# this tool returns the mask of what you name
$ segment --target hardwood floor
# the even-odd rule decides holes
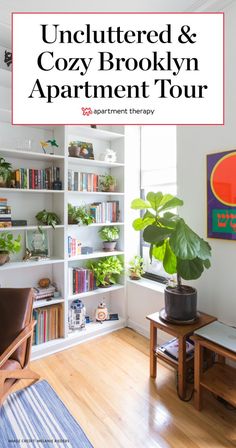
[[[149,343],[147,339],[128,329],[124,329],[105,336],[85,343],[43,359],[31,363],[33,369],[49,382],[78,421],[91,441],[95,448],[194,448],[215,448],[236,446],[236,411],[227,410],[223,405],[219,403],[208,393],[204,400],[204,408],[202,412],[196,411],[193,406],[193,401],[186,403],[181,402],[176,395],[175,380],[175,374],[172,369],[159,362],[156,381],[149,379]]]

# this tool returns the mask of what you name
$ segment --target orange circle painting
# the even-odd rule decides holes
[[[210,181],[212,192],[217,199],[223,204],[230,206],[236,206],[236,152],[232,152],[224,156],[217,162],[212,171]]]

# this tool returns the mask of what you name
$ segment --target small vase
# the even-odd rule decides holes
[[[4,252],[0,252],[0,266],[4,265],[6,263],[10,260],[9,255],[8,253]]]

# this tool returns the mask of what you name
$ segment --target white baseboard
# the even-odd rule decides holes
[[[138,333],[144,336],[149,339],[150,339],[150,336],[149,329],[129,319],[128,319],[127,323],[127,327],[132,329],[136,331]],[[158,334],[158,345],[160,345],[166,342],[170,339],[170,335],[168,335],[165,339],[162,335]]]

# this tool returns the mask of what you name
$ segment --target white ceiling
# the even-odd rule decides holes
[[[173,11],[186,11],[205,10],[211,8],[213,10],[221,5],[223,6],[233,0],[118,0],[120,1],[112,0],[1,0],[0,5],[0,22],[6,23],[10,24],[10,13],[14,11],[57,11],[61,12],[66,11],[124,11]]]

